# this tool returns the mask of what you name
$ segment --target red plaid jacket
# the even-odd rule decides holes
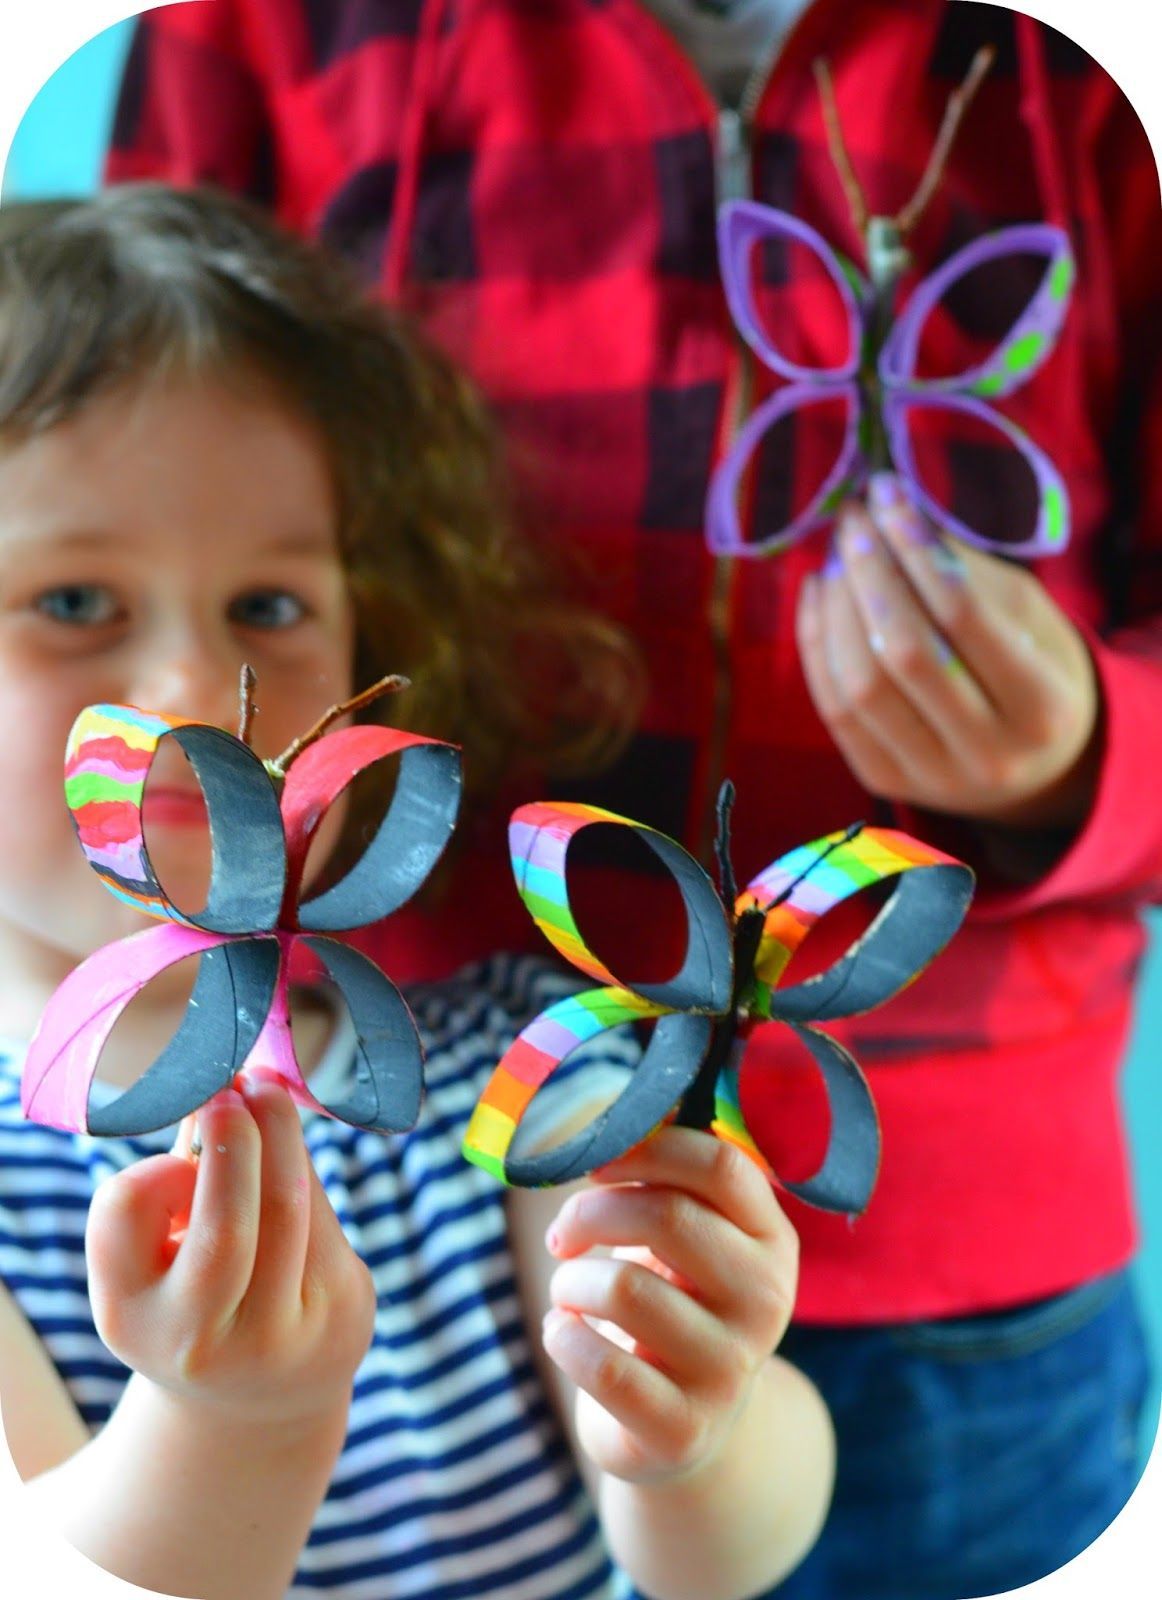
[[[796,657],[792,619],[797,587],[817,548],[717,572],[701,538],[706,481],[733,424],[745,358],[732,332],[715,261],[714,215],[732,131],[669,36],[636,0],[213,0],[149,12],[139,23],[116,123],[110,175],[215,182],[264,200],[290,225],[333,241],[417,315],[488,391],[505,424],[541,534],[584,552],[594,598],[633,628],[653,669],[645,729],[611,776],[570,790],[704,847],[711,797],[724,771],[737,782],[736,865],[743,878],[792,845],[875,812],[814,715]],[[1051,450],[1069,483],[1075,530],[1068,553],[1040,565],[1039,577],[1090,638],[1104,694],[1104,765],[1093,815],[1051,872],[1019,894],[984,884],[968,924],[946,954],[897,1001],[841,1032],[870,1073],[884,1128],[884,1167],[869,1212],[855,1225],[787,1203],[804,1241],[800,1317],[843,1324],[969,1311],[1048,1294],[1123,1263],[1133,1248],[1132,1212],[1115,1083],[1143,941],[1140,911],[1162,884],[1162,811],[1152,791],[1162,770],[1162,312],[1156,283],[1162,238],[1156,166],[1138,120],[1106,73],[1058,32],[1004,9],[934,0],[816,0],[801,17],[745,112],[743,154],[727,175],[758,198],[793,211],[854,256],[857,242],[826,149],[811,61],[829,56],[848,144],[874,210],[893,211],[912,194],[949,94],[985,40],[999,52],[914,241],[919,274],[987,227],[1049,217],[1071,230],[1080,280],[1059,350],[1008,410]],[[528,942],[527,922],[508,881],[501,818],[461,892],[474,915],[402,922],[393,970],[431,973],[493,945]],[[802,1163],[807,1114],[781,1031],[767,1028],[751,1047],[755,1080],[767,1083],[767,1133]],[[776,271],[768,286],[773,316],[811,336],[812,301]],[[965,308],[965,337],[988,337],[990,305]]]

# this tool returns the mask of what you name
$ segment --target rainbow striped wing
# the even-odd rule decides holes
[[[97,704],[83,710],[71,729],[66,749],[65,794],[82,849],[99,877],[117,898],[149,915],[211,932],[230,934],[271,930],[276,926],[286,879],[286,851],[278,799],[270,779],[258,758],[239,740],[214,726],[148,712],[126,705]],[[211,880],[206,906],[198,913],[179,912],[154,874],[143,829],[142,803],[149,771],[161,740],[172,736],[184,750],[204,794],[212,842]]]
[[[874,1188],[880,1164],[881,1143],[878,1116],[867,1080],[850,1052],[811,1023],[858,1014],[884,1002],[912,981],[945,945],[962,922],[972,894],[973,874],[964,865],[896,830],[867,828],[830,834],[786,854],[753,880],[736,901],[736,913],[766,908],[763,932],[756,958],[749,1010],[754,1018],[785,1022],[812,1056],[822,1078],[830,1113],[830,1136],[821,1166],[807,1182],[782,1184],[801,1199],[821,1209],[856,1214],[865,1209]],[[896,888],[869,928],[832,967],[796,986],[777,987],[794,953],[821,917],[860,890],[894,880]],[[770,1166],[747,1126],[741,1105],[740,1080],[744,1052],[740,1042],[722,1071],[716,1090],[716,1116],[712,1131],[742,1148],[771,1172]]]
[[[508,1184],[531,1187],[562,1183],[578,1178],[636,1145],[658,1127],[674,1109],[696,1075],[711,1038],[710,1018],[671,1012],[623,989],[605,988],[578,993],[548,1008],[516,1038],[493,1074],[470,1120],[463,1147],[466,1157]],[[656,1025],[642,1059],[617,1099],[592,1117],[584,1106],[584,1074],[578,1088],[578,1114],[552,1148],[522,1152],[513,1148],[522,1119],[536,1096],[563,1062],[583,1045],[613,1027],[657,1018]]]
[[[971,870],[957,860],[894,829],[864,828],[854,833],[835,832],[789,852],[758,875],[737,898],[736,911],[768,907],[755,966],[755,983],[749,1010],[757,1017],[809,1023],[859,1014],[883,1003],[915,979],[955,934],[967,911],[975,881]],[[895,888],[867,931],[827,970],[792,987],[777,988],[790,959],[820,917],[864,888],[894,880]]]
[[[742,1110],[740,1081],[747,1040],[738,1039],[718,1079],[715,1094],[715,1115],[710,1128],[717,1137],[742,1149],[773,1181],[805,1202],[826,1211],[857,1215],[866,1209],[878,1177],[882,1148],[878,1113],[866,1079],[854,1057],[835,1040],[818,1029],[790,1022],[786,1023],[812,1057],[822,1078],[829,1108],[831,1130],[823,1160],[811,1179],[794,1183],[779,1176],[749,1130]]]
[[[696,1076],[710,1041],[714,1017],[724,1015],[730,1003],[733,974],[731,935],[722,903],[709,878],[687,852],[663,834],[599,808],[584,805],[539,803],[517,809],[510,824],[510,848],[518,890],[544,935],[574,966],[605,985],[556,1003],[525,1028],[502,1058],[476,1108],[463,1145],[466,1157],[508,1183],[531,1186],[565,1182],[582,1175],[640,1142],[672,1112]],[[581,829],[597,822],[632,827],[671,871],[684,900],[688,924],[688,948],[679,972],[670,980],[654,984],[621,982],[584,942],[569,904],[565,862],[570,841]],[[612,1027],[653,1020],[655,1024],[648,1044],[627,1086],[614,1102],[589,1119],[579,1092],[578,1126],[552,1150],[523,1153],[513,1147],[521,1122],[536,1095],[575,1051]]]

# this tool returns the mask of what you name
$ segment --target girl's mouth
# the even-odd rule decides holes
[[[205,827],[207,823],[207,813],[204,799],[200,791],[173,787],[149,786],[143,798],[142,813],[146,827],[160,826],[181,827]]]

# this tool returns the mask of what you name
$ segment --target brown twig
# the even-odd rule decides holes
[[[850,208],[858,236],[863,240],[865,236],[869,215],[866,199],[855,173],[844,139],[829,64],[826,58],[820,57],[812,63],[820,94],[829,150]]]
[[[256,673],[248,663],[244,663],[240,671],[239,688],[239,710],[238,739],[245,745],[250,746],[253,718],[257,709],[253,701],[253,694],[257,681]]]
[[[951,94],[927,167],[913,196],[897,215],[895,221],[901,238],[906,237],[915,227],[940,182],[960,126],[981,82],[992,66],[996,55],[996,48],[989,43],[978,50],[960,87]]]
[[[914,229],[940,183],[957,134],[981,82],[995,60],[996,48],[985,44],[977,52],[961,85],[950,95],[936,140],[926,168],[912,197],[893,219],[900,238],[905,238]],[[843,135],[829,64],[825,58],[817,58],[813,64],[820,95],[829,149],[861,240],[865,241],[870,213],[867,202],[854,170]]]
[[[402,690],[410,687],[410,679],[397,674],[389,674],[347,701],[331,706],[315,724],[304,734],[298,737],[269,765],[281,773],[285,773],[290,764],[310,745],[320,738],[333,723],[345,715],[357,712],[384,695]]]

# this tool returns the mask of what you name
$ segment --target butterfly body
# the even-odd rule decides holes
[[[716,1118],[719,1081],[734,1048],[745,1030],[755,987],[755,963],[766,920],[763,910],[750,906],[735,917],[732,940],[733,986],[729,1006],[722,1016],[714,1020],[708,1047],[696,1077],[683,1097],[674,1119],[678,1125],[705,1129],[711,1127]]]

